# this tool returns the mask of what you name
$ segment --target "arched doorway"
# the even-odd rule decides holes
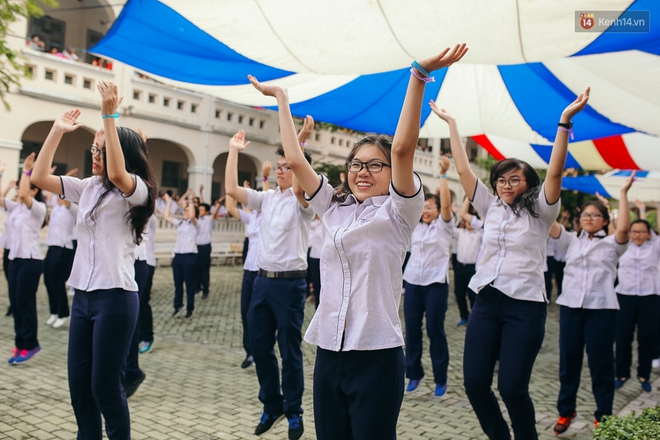
[[[252,188],[260,188],[262,183],[260,179],[261,166],[259,161],[256,157],[243,153],[239,153],[238,168],[238,177],[239,185],[242,185],[245,180],[249,181]],[[225,194],[224,185],[226,162],[228,153],[222,153],[214,160],[213,167],[212,187],[211,190],[212,200],[221,197]]]
[[[160,190],[172,190],[173,193],[181,195],[185,193],[188,188],[188,169],[191,164],[192,153],[184,147],[169,140],[153,138],[149,138],[146,145],[149,155],[149,161],[152,167],[156,181]]]

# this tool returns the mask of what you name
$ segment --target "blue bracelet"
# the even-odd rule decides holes
[[[116,119],[120,117],[120,115],[118,111],[115,111],[115,113],[111,115],[102,115],[102,118],[105,119]]]
[[[446,173],[441,175],[440,174],[439,178],[445,178],[445,179],[447,178],[447,174]]]
[[[412,68],[413,67],[420,72],[423,76],[428,77],[430,74],[425,68],[420,65],[417,61],[413,61],[411,64]]]

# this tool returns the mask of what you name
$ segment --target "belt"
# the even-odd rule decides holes
[[[280,279],[278,278],[296,279],[305,278],[307,274],[307,270],[288,271],[284,271],[278,272],[259,269],[259,275],[269,278]]]

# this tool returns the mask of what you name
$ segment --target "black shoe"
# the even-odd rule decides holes
[[[278,423],[285,417],[284,414],[274,415],[270,415],[266,413],[262,413],[260,421],[255,430],[255,435],[262,435],[268,432]]]
[[[304,432],[304,428],[302,414],[294,414],[288,418],[289,425],[288,436],[289,440],[297,440],[301,438]]]
[[[194,309],[192,310],[188,310],[185,315],[185,318],[188,319],[193,317],[194,313]]]
[[[140,385],[144,380],[146,378],[146,374],[143,372],[141,372],[141,375],[136,378],[131,380],[127,380],[122,384],[124,388],[125,392],[127,398],[130,398],[136,391]]]
[[[204,300],[208,299],[209,295],[209,292],[204,292],[202,295],[201,299]]]
[[[182,315],[184,311],[184,307],[182,306],[176,307],[172,315],[173,318],[178,318]]]
[[[254,363],[253,358],[251,355],[249,357],[248,355],[242,363],[240,368],[245,369],[249,367]]]
[[[9,317],[7,316],[11,316],[13,315],[13,311],[11,305],[10,308],[9,306],[5,315],[5,316]]]

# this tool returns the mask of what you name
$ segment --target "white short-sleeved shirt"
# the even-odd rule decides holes
[[[461,228],[456,231],[458,235],[457,244],[457,261],[463,264],[476,264],[483,236],[483,229],[474,229],[471,231]]]
[[[134,192],[128,196],[115,189],[109,192],[97,206],[96,205],[106,190],[99,175],[81,180],[71,176],[61,176],[64,199],[79,203],[79,209],[76,227],[78,244],[71,273],[68,284],[76,289],[87,291],[118,288],[136,292],[138,288],[134,278],[135,240],[127,214],[133,206],[144,206],[148,199],[148,187],[140,177],[132,175],[136,182]]]
[[[421,286],[427,286],[434,283],[448,283],[448,274],[450,254],[450,242],[454,229],[454,221],[453,217],[448,223],[439,216],[429,224],[419,221],[413,231],[411,239],[412,247],[410,256],[403,275],[403,280],[410,284]]]
[[[261,211],[261,217],[259,237],[258,260],[259,269],[270,271],[295,271],[307,269],[307,253],[309,238],[309,227],[315,211],[310,207],[302,208],[291,187],[283,192],[278,186],[275,190],[260,192],[248,188],[248,209]]]
[[[198,253],[197,246],[197,237],[199,233],[199,222],[194,225],[191,219],[185,220],[173,218],[172,223],[177,229],[177,239],[175,244],[174,253],[177,254]]]
[[[73,232],[75,228],[76,220],[78,213],[78,204],[71,202],[69,208],[64,205],[55,204],[50,213],[50,219],[48,225],[48,232],[46,242],[47,246],[56,246],[68,249],[73,249]]]
[[[206,245],[211,244],[212,240],[212,232],[214,224],[214,220],[212,214],[208,214],[203,217],[198,218],[197,222],[199,226],[199,232],[197,238],[197,245]]]
[[[558,246],[555,239],[551,237],[550,236],[550,241],[548,244],[549,247],[551,242],[554,250],[554,259],[559,262],[565,262],[566,260],[566,254],[565,250]]]
[[[155,248],[155,237],[156,231],[158,227],[158,217],[153,213],[149,220],[146,231],[147,233],[146,238],[147,240],[146,245],[147,255],[146,259],[148,265],[154,267],[156,266]]]
[[[572,308],[595,309],[620,309],[614,288],[616,273],[616,268],[619,257],[626,251],[629,243],[621,244],[617,243],[614,235],[607,236],[605,231],[599,231],[591,241],[586,233],[578,234],[566,231],[562,225],[561,233],[556,242],[558,246],[566,251],[566,263],[562,287],[562,293],[557,300],[557,304]]]
[[[654,235],[651,239],[646,241],[640,246],[636,245],[631,239],[625,252],[619,259],[618,266],[618,284],[615,288],[616,292],[623,295],[644,296],[660,294],[660,284],[658,276],[658,261],[660,261],[660,238]]]
[[[417,193],[410,197],[400,196],[390,184],[390,195],[373,197],[359,204],[353,195],[349,195],[344,202],[333,201],[334,190],[324,175],[319,188],[308,202],[322,218],[324,240],[320,264],[322,285],[321,302],[305,335],[305,341],[330,351],[375,350],[399,347],[404,343],[399,315],[402,279],[401,267],[414,230],[422,214],[424,198],[419,177],[415,175]]]
[[[3,249],[10,249],[12,233],[13,221],[12,217],[14,210],[19,204],[5,197],[4,202],[4,208],[6,215],[2,235],[0,238],[0,242]]]
[[[320,219],[315,217],[312,221],[310,226],[309,247],[309,257],[315,259],[321,259],[321,250],[323,245],[323,241],[322,230],[323,232],[322,222]]]
[[[245,235],[248,239],[248,249],[245,261],[243,266],[244,270],[251,271],[258,271],[259,267],[257,259],[259,240],[259,235],[261,218],[261,214],[258,210],[253,210],[249,213],[241,209],[239,209],[240,220],[245,224]]]
[[[12,211],[12,222],[10,242],[10,251],[8,257],[10,260],[19,259],[33,259],[42,260],[43,257],[40,245],[40,231],[44,223],[47,212],[47,207],[45,203],[32,199],[32,203],[29,209],[25,203],[19,203]]]
[[[559,201],[551,205],[547,202],[544,191],[545,183],[541,186],[539,196],[534,204],[534,208],[539,217],[534,217],[525,211],[516,216],[510,207],[498,197],[490,194],[484,182],[478,181],[472,204],[484,220],[484,231],[481,249],[482,254],[478,260],[477,271],[470,281],[469,288],[477,293],[489,284],[513,299],[540,302],[547,302],[544,282],[543,267],[546,260],[545,254],[547,238],[551,227],[559,213],[560,207]]]

